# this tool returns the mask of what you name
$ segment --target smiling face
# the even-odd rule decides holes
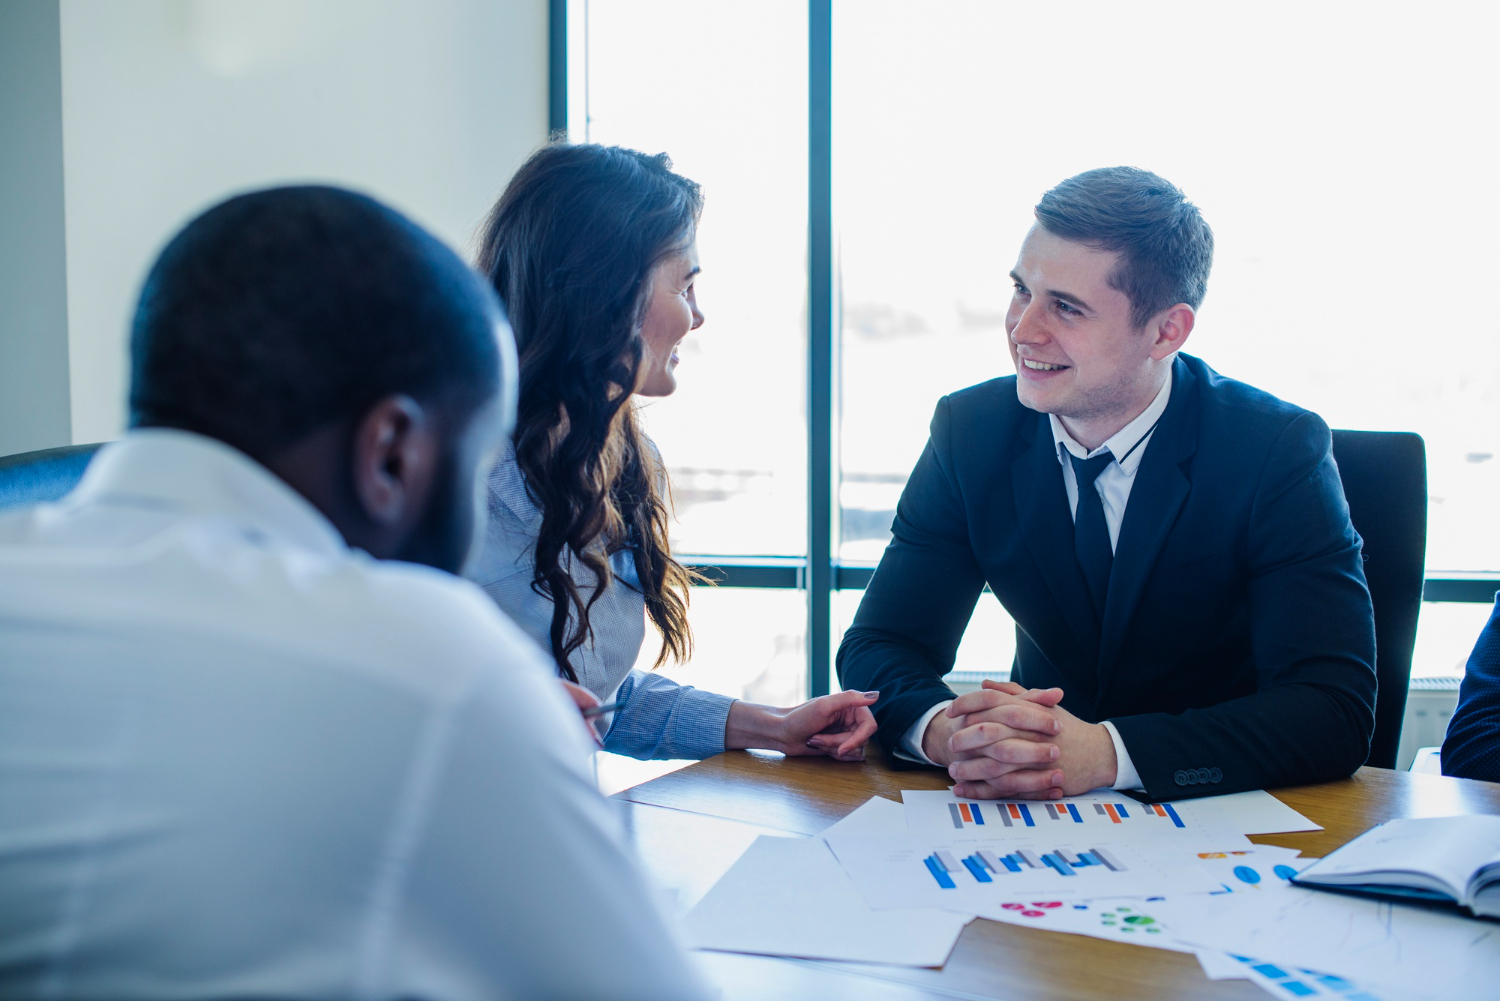
[[[1166,368],[1192,327],[1192,309],[1184,304],[1174,305],[1139,329],[1132,323],[1130,298],[1107,281],[1119,262],[1119,254],[1063,239],[1036,225],[1029,232],[1011,276],[1016,288],[1006,317],[1008,346],[1018,374],[1017,391],[1020,402],[1030,409],[1057,415],[1081,445],[1096,447],[1124,427],[1151,403],[1166,377]]]
[[[696,303],[695,282],[699,269],[697,248],[694,242],[684,251],[672,254],[657,263],[650,278],[648,306],[641,330],[643,349],[635,393],[648,397],[669,396],[677,387],[675,370],[680,360],[676,349],[689,332],[701,326],[705,320]]]

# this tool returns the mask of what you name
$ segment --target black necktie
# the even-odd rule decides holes
[[[1095,480],[1114,460],[1113,454],[1107,452],[1089,459],[1081,459],[1068,452],[1075,476],[1078,498],[1075,519],[1075,556],[1087,582],[1098,621],[1102,624],[1113,557],[1107,525],[1099,492],[1095,486]]]

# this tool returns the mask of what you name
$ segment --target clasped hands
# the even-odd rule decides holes
[[[958,696],[943,713],[933,717],[923,735],[922,750],[934,762],[945,766],[956,783],[955,794],[968,799],[1054,799],[1114,784],[1118,768],[1113,741],[1105,726],[1085,722],[1061,707],[1062,689],[1025,689],[1015,683],[984,681],[981,690]]]

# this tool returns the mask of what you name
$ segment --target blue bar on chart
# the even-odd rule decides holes
[[[985,883],[992,882],[992,878],[987,871],[982,859],[976,854],[963,859],[963,863],[978,882]]]
[[[982,826],[985,822],[979,803],[950,803],[949,807],[951,819],[955,828],[961,829],[967,824]],[[1004,809],[1000,810],[1003,819]],[[1006,819],[1007,826],[1011,823]]]
[[[1042,855],[1042,860],[1061,875],[1066,876],[1070,876],[1075,875],[1074,869],[1065,862],[1056,852],[1052,853],[1046,853]]]
[[[938,861],[935,855],[924,858],[924,864],[942,889],[953,889],[957,886]]]
[[[1096,867],[1113,872],[1127,871],[1125,867],[1108,851],[1096,847],[1077,852],[1058,848],[1040,855],[1024,848],[1000,857],[988,850],[978,850],[961,860],[961,865],[950,852],[938,850],[923,860],[926,866],[942,888],[955,888],[953,876],[965,870],[979,883],[994,883],[994,877],[1023,871],[1023,866],[1035,869],[1049,869],[1064,877],[1075,876],[1080,869]]]
[[[1047,803],[1045,806],[1049,819],[1065,821],[1070,820],[1077,823],[1083,823],[1083,819],[1078,812],[1076,805],[1072,804],[1057,804]]]

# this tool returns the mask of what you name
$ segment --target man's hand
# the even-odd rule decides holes
[[[1047,741],[1061,728],[1045,710],[1057,704],[1063,696],[1062,689],[1026,689],[1014,683],[985,681],[983,690],[958,697],[945,711],[932,719],[923,735],[922,749],[935,764],[946,765],[969,754],[955,755],[950,746],[951,738],[966,725],[989,722],[998,724],[1006,729],[991,731],[993,740],[1018,738],[1033,741]],[[970,714],[976,718],[965,722]]]
[[[1034,714],[1019,714],[1013,707],[1014,687],[986,681],[982,690],[962,697],[948,711],[963,713],[962,726],[950,740],[954,760],[949,767],[950,775],[957,780],[956,795],[972,798],[1055,798],[1113,784],[1117,773],[1117,762],[1112,739],[1103,725],[1086,723],[1055,703],[1035,709],[1048,717],[1052,734],[1044,733],[1048,726],[1038,726]],[[1015,747],[1028,741],[1036,745],[1056,748],[1056,755],[1046,760],[1034,752],[1031,762]],[[1038,775],[1048,780],[1045,787]]]
[[[845,691],[814,699],[788,710],[737,701],[731,706],[726,726],[725,749],[759,748],[780,751],[790,756],[824,754],[842,761],[863,761],[865,744],[876,731],[876,722],[869,708],[878,698],[879,692]]]
[[[1053,741],[1062,727],[1051,711],[1063,695],[1060,689],[1030,690],[1013,683],[986,682],[982,690],[957,697],[944,713],[933,718],[923,736],[923,751],[936,763],[949,765],[950,776],[989,784],[990,791],[984,798],[1008,797],[1051,798],[1059,797],[1064,775],[1055,767],[1061,751]]]

